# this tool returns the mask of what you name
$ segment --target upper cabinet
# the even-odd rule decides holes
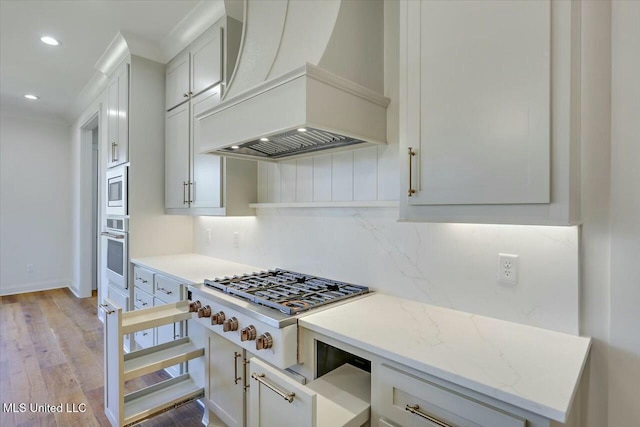
[[[169,110],[189,100],[190,84],[190,53],[187,51],[177,57],[167,66],[166,77],[166,109]]]
[[[222,81],[223,28],[215,24],[211,29],[198,38],[192,45],[168,64],[166,78],[166,109],[170,110]]]
[[[241,35],[241,23],[226,16],[215,24],[186,49],[168,64],[166,74],[167,99],[165,154],[165,211],[172,214],[219,215],[254,215],[255,211],[249,205],[257,200],[257,165],[255,161],[227,159],[211,154],[203,154],[196,151],[194,142],[199,136],[199,125],[194,118],[196,114],[211,108],[220,102],[226,76],[230,75],[235,63]]]
[[[234,68],[240,43],[242,28],[242,23],[230,17],[225,17],[220,20],[198,38],[168,64],[166,75],[166,110],[170,110],[207,90],[212,87],[225,82],[230,78]]]
[[[222,55],[223,51],[222,46],[223,36],[221,27],[215,28],[207,32],[194,43],[190,49],[191,55],[191,94],[195,96],[207,89],[221,82],[223,73],[222,68]]]
[[[575,148],[577,128],[574,121],[579,112],[573,103],[577,96],[572,84],[579,70],[578,41],[574,35],[579,29],[576,7],[572,2],[497,2],[480,0],[476,2],[431,1],[427,2],[400,2],[400,142],[401,171],[400,220],[447,222],[542,224],[568,225],[578,221],[578,152]]]
[[[115,166],[129,161],[128,156],[128,144],[129,128],[128,124],[129,104],[129,63],[123,63],[114,73],[110,81],[108,91],[108,107],[107,111],[108,119],[107,134],[108,132],[108,152],[107,167]]]

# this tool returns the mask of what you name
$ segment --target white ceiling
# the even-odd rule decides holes
[[[53,0],[37,1],[15,0],[0,0],[0,112],[36,116],[44,119],[68,121],[73,103],[97,70],[93,66],[119,31],[125,31],[143,39],[159,44],[199,2],[195,0],[157,0],[63,1]],[[49,35],[61,41],[62,45],[57,47],[47,46],[39,40],[42,35]],[[23,97],[27,92],[40,96],[39,101],[29,101]]]

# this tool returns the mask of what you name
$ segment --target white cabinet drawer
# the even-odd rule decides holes
[[[522,419],[445,388],[385,364],[381,364],[379,371],[379,415],[399,425],[406,426],[426,427],[439,426],[466,427],[525,427],[526,421]]]
[[[370,374],[348,364],[344,365],[306,385],[302,385],[281,371],[254,357],[250,361],[250,406],[249,427],[344,427],[361,426],[369,420],[370,410]]]
[[[134,265],[133,271],[134,273],[134,286],[138,287],[142,289],[151,294],[153,293],[153,286],[154,274],[150,271],[140,267]]]
[[[154,329],[145,329],[147,330],[138,331],[133,333],[135,344],[138,349],[142,349],[150,347],[154,345]]]
[[[181,300],[181,291],[182,285],[178,282],[160,275],[155,275],[154,280],[154,295],[166,303],[175,302]]]
[[[109,284],[107,291],[107,297],[116,303],[121,307],[123,312],[129,311],[129,297],[123,292],[128,292],[125,290],[119,290]]]
[[[140,309],[149,308],[153,306],[153,296],[142,290],[137,287],[134,287],[134,305],[133,303],[135,309]]]

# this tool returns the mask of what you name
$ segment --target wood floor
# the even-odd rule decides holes
[[[77,298],[67,289],[53,290],[0,297],[0,401],[3,405],[0,409],[0,426],[65,426],[111,426],[103,413],[103,326],[96,313],[97,304],[96,297],[81,299]],[[144,422],[141,426],[200,426],[203,411],[196,401]],[[29,411],[30,403],[70,406],[78,408],[81,403],[86,404],[86,412],[41,413]],[[140,388],[166,378],[163,372],[132,380],[125,385],[128,390]],[[4,411],[11,402],[16,404],[15,411]],[[19,412],[21,402],[26,404],[26,412]]]

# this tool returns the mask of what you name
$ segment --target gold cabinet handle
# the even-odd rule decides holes
[[[408,147],[409,163],[409,184],[408,197],[412,197],[413,194],[415,194],[416,190],[412,188],[412,163],[413,163],[412,159],[415,155],[416,154],[412,147]]]
[[[242,357],[241,356],[241,354],[237,352],[234,352],[234,384],[238,385],[238,380],[239,382],[242,378],[238,376],[238,358]]]
[[[411,405],[407,404],[404,409],[412,414],[413,414],[429,421],[439,427],[452,427],[451,425],[445,422],[431,416],[420,410],[419,404]]]
[[[252,374],[252,378],[265,386],[270,389],[290,403],[294,401],[295,393],[291,392],[288,393],[279,389],[276,385],[272,384],[265,379],[265,373],[257,374]]]
[[[111,314],[115,312],[115,310],[111,310],[108,305],[104,304],[99,304],[99,308],[104,311],[107,315]]]
[[[250,361],[245,358],[243,362],[243,392],[245,392],[246,393],[250,386],[248,382],[247,371],[247,366],[249,365]]]
[[[187,204],[186,197],[186,192],[187,182],[183,181],[183,204]]]

